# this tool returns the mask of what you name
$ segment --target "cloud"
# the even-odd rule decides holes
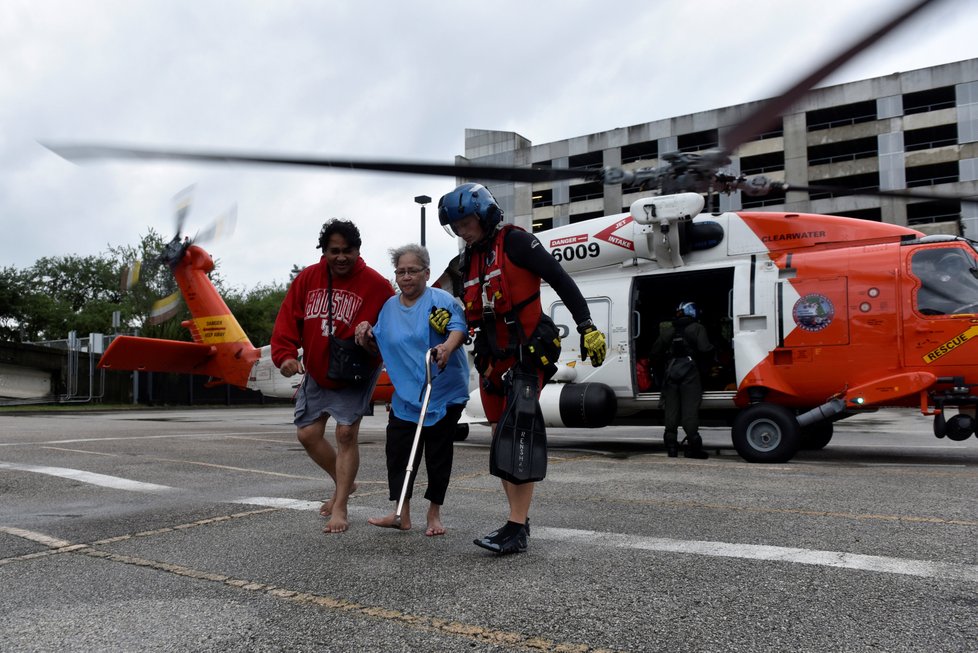
[[[201,227],[230,204],[238,204],[238,228],[232,239],[211,245],[226,282],[247,287],[287,279],[292,266],[315,262],[318,229],[329,216],[351,217],[361,227],[366,261],[386,274],[388,248],[419,239],[420,211],[412,198],[423,193],[436,199],[452,188],[454,179],[246,166],[119,162],[73,166],[40,147],[36,140],[82,141],[448,162],[463,151],[465,128],[513,130],[539,143],[760,99],[774,94],[894,10],[893,0],[731,3],[712,0],[495,2],[490,6],[435,0],[401,3],[288,2],[193,0],[90,0],[84,3],[11,0],[0,9],[0,200],[0,265],[29,266],[41,256],[98,254],[111,245],[135,244],[150,226],[167,235],[172,229],[171,196],[192,183],[198,188],[188,227]],[[832,81],[836,83],[978,56],[978,14],[967,0],[942,0],[906,28],[847,65]],[[427,237],[436,269],[457,252],[457,243],[439,230],[434,204],[427,209]]]

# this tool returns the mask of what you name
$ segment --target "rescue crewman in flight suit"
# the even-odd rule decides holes
[[[698,431],[700,410],[703,394],[701,366],[705,364],[706,358],[714,349],[707,336],[706,328],[697,321],[698,311],[694,302],[681,302],[677,308],[675,320],[669,325],[664,326],[652,349],[653,357],[665,357],[665,363],[661,392],[661,400],[664,411],[664,440],[668,457],[676,457],[678,453],[678,429],[681,424],[686,435],[684,456],[688,458],[705,459],[709,457],[702,447],[702,439]]]
[[[475,345],[475,365],[481,377],[481,397],[486,415],[495,430],[505,406],[502,376],[521,358],[526,365],[525,346],[541,323],[550,320],[543,312],[540,297],[541,280],[549,284],[569,309],[581,336],[581,353],[596,366],[602,365],[606,352],[605,336],[593,324],[586,301],[575,283],[533,234],[511,224],[503,224],[503,213],[488,188],[467,182],[445,195],[439,201],[439,220],[466,243],[461,260],[462,298],[469,327],[479,329]],[[535,483],[514,483],[504,479],[502,483],[509,505],[508,521],[504,526],[473,542],[500,555],[525,551],[529,534],[528,513]],[[542,383],[546,375],[545,369],[537,369]]]

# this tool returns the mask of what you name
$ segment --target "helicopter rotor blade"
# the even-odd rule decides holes
[[[722,149],[729,155],[744,143],[751,140],[771,127],[772,123],[786,110],[817,84],[859,53],[877,41],[935,0],[918,0],[915,3],[825,63],[807,76],[797,82],[780,95],[764,103],[724,135],[721,140]]]
[[[437,176],[444,176],[527,183],[580,179],[600,179],[600,170],[585,168],[537,168],[433,163],[384,160],[330,159],[307,156],[201,151],[84,144],[65,145],[41,143],[49,150],[71,162],[102,159],[132,159],[190,161],[216,163],[238,163],[307,166]]]
[[[786,192],[799,191],[813,193],[828,193],[834,195],[845,195],[868,196],[891,197],[903,199],[910,199],[940,201],[978,202],[978,195],[965,196],[961,195],[951,195],[931,192],[910,190],[854,189],[840,186],[822,185],[799,185],[787,183],[773,183],[771,188],[783,190]]]
[[[234,231],[236,225],[237,211],[237,206],[234,205],[218,216],[206,227],[197,233],[191,241],[195,244],[200,244],[230,236]]]
[[[176,194],[173,199],[174,204],[175,222],[175,239],[179,240],[188,214],[191,207],[195,185],[191,185]]]
[[[142,260],[135,260],[123,266],[120,276],[120,290],[123,292],[128,292],[138,283],[142,266]]]
[[[630,170],[614,167],[601,169],[581,168],[522,167],[456,164],[409,161],[327,158],[293,155],[211,151],[76,143],[40,144],[68,161],[75,162],[106,159],[165,160],[210,163],[235,163],[300,166],[463,178],[472,180],[535,183],[568,180],[597,181],[664,193],[703,192],[713,186],[711,179],[723,177],[723,182],[729,181],[728,176],[717,172],[730,163],[730,156],[739,146],[763,133],[784,112],[817,84],[850,60],[936,0],[915,0],[912,4],[772,99],[762,102],[740,122],[721,135],[720,147],[693,154],[667,153],[659,158],[666,163],[658,167]],[[840,188],[823,192],[917,198],[975,201],[969,197],[919,195],[913,191],[856,191]],[[782,187],[765,181],[748,189],[751,196]],[[782,186],[791,190],[822,187]],[[178,235],[182,222],[178,222]]]
[[[152,307],[146,322],[152,325],[157,325],[167,321],[178,314],[180,308],[182,303],[182,296],[179,290],[172,294],[155,302]]]

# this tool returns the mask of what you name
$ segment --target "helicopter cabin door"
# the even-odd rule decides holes
[[[715,357],[710,374],[703,381],[705,393],[734,391],[736,382],[733,354],[733,333],[731,315],[731,303],[734,275],[733,266],[693,271],[662,271],[635,277],[631,297],[632,320],[630,336],[636,394],[659,393],[665,360],[652,355],[652,348],[663,326],[675,319],[677,306],[685,302],[693,302],[696,306],[699,321],[704,325],[715,351]]]
[[[558,299],[549,306],[545,311],[553,320],[559,331],[559,336],[563,342],[562,349],[563,354],[562,358],[569,358],[568,354],[573,353],[572,359],[580,356],[578,340],[575,322],[573,317],[563,301]],[[614,329],[612,317],[612,302],[610,297],[586,297],[588,308],[593,322],[598,330],[605,334],[610,344]]]

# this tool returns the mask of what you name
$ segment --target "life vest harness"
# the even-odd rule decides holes
[[[491,296],[489,292],[489,282],[499,276],[500,286],[507,287],[498,267],[487,275],[484,270],[480,272],[480,277],[467,282],[464,287],[478,286],[478,294],[481,300],[481,312],[476,320],[469,315],[474,311],[466,310],[466,316],[470,328],[480,328],[487,337],[483,340],[489,345],[493,358],[499,360],[520,354],[521,347],[528,342],[519,319],[519,312],[541,296],[538,290],[523,300],[514,304],[505,313],[497,314],[496,307],[496,300],[502,297],[505,291],[497,290]],[[506,348],[500,347],[497,335],[497,315],[506,326],[509,335]]]
[[[541,313],[532,333],[528,338],[519,314],[528,306],[539,301],[540,295],[539,287],[530,295],[515,303],[511,303],[513,296],[511,285],[502,269],[506,238],[517,226],[505,225],[499,229],[503,233],[494,244],[492,252],[486,252],[476,260],[479,265],[479,275],[463,284],[463,300],[470,329],[480,328],[480,333],[475,339],[475,353],[481,359],[487,354],[498,361],[513,357],[520,361],[546,370],[548,379],[556,370],[555,362],[560,354],[559,331],[549,316]],[[505,347],[500,347],[497,329],[499,318],[505,326],[508,334]],[[487,263],[487,255],[494,254],[491,264]],[[466,260],[464,269],[468,267],[470,262]]]

